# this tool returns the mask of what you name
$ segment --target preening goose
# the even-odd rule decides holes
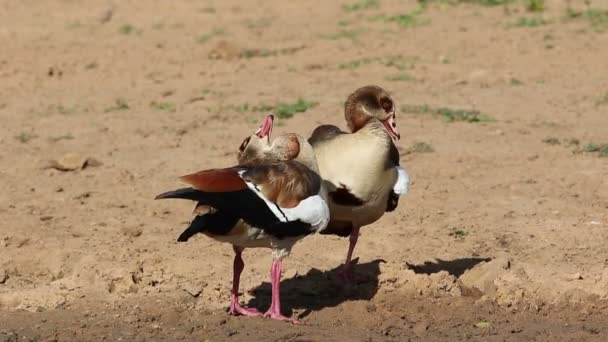
[[[270,144],[269,140],[273,117],[268,116],[258,131],[244,140],[239,149],[238,156],[239,165],[235,167],[206,170],[180,177],[189,187],[161,194],[155,199],[176,198],[196,201],[195,216],[190,225],[177,240],[184,241],[196,233],[202,233],[216,240],[232,244],[235,254],[233,269],[233,287],[231,293],[230,313],[234,315],[261,316],[260,311],[239,305],[238,291],[240,275],[244,267],[242,252],[247,247],[266,247],[272,250],[273,261],[271,271],[272,300],[270,309],[265,313],[265,317],[297,323],[297,320],[281,315],[279,287],[282,262],[296,242],[306,236],[324,230],[329,220],[329,212],[312,148],[304,138],[295,134],[285,134],[278,137]]]
[[[377,86],[365,86],[350,94],[345,103],[345,118],[351,133],[344,132],[334,125],[323,125],[316,128],[309,139],[316,157],[321,177],[328,193],[328,202],[330,210],[330,224],[321,234],[333,234],[341,236],[350,236],[350,243],[342,274],[347,281],[351,280],[351,264],[352,256],[359,234],[359,229],[376,221],[387,211],[392,211],[397,207],[399,196],[408,192],[409,179],[405,170],[399,166],[399,153],[392,140],[401,138],[396,126],[395,103],[386,91]]]

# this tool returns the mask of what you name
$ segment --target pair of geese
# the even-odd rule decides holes
[[[350,133],[344,132],[332,125],[323,125],[316,128],[308,140],[298,134],[290,133],[278,136],[270,143],[273,121],[273,115],[267,116],[258,130],[241,143],[238,153],[238,166],[227,168],[206,170],[180,177],[189,187],[161,194],[155,199],[176,198],[197,201],[191,225],[179,236],[178,241],[186,241],[195,234],[202,233],[216,240],[232,244],[235,254],[233,268],[233,283],[229,313],[234,315],[257,316],[298,323],[295,319],[282,315],[280,307],[280,281],[282,261],[290,252],[294,244],[305,236],[316,233],[350,236],[350,243],[345,263],[341,269],[341,275],[349,282],[352,276],[351,259],[361,227],[375,222],[386,212],[396,209],[399,197],[407,192],[409,181],[407,174],[399,165],[399,153],[392,140],[400,138],[395,121],[395,104],[387,92],[378,86],[365,86],[350,94],[345,103],[345,116]],[[272,293],[270,309],[263,314],[254,308],[247,308],[239,303],[239,279],[244,266],[242,250],[253,247],[264,247],[272,249],[271,285]]]

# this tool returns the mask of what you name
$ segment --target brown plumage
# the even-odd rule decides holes
[[[385,212],[394,210],[398,203],[398,196],[393,189],[400,178],[398,151],[392,140],[401,138],[396,126],[395,110],[396,106],[393,100],[385,90],[377,86],[366,86],[358,89],[348,96],[344,106],[344,114],[350,132],[345,132],[333,125],[321,125],[314,130],[309,140],[315,151],[320,173],[327,191],[331,215],[329,225],[321,234],[333,234],[341,236],[350,235],[350,244],[344,269],[346,277],[350,268],[350,262],[360,227],[373,223],[381,217]]]
[[[243,141],[237,153],[238,166],[222,169],[204,170],[179,178],[193,187],[175,190],[160,195],[156,198],[180,198],[196,201],[195,216],[190,225],[179,237],[177,241],[186,241],[196,233],[203,233],[219,241],[232,244],[235,252],[233,287],[231,295],[230,313],[235,315],[260,316],[259,311],[241,306],[238,300],[239,278],[244,266],[241,254],[246,247],[266,247],[272,249],[273,265],[271,270],[272,284],[272,305],[265,315],[275,319],[298,322],[280,314],[279,285],[281,262],[290,252],[293,245],[304,236],[324,230],[329,220],[329,212],[312,147],[301,137],[295,134],[285,134],[278,137],[271,144],[269,140],[273,117],[268,116],[258,131]]]

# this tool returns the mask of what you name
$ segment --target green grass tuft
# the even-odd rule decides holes
[[[425,6],[417,6],[414,10],[406,13],[392,16],[384,17],[380,17],[386,22],[393,22],[397,23],[400,27],[409,28],[424,25],[430,23],[430,19],[421,17],[424,12]]]
[[[133,25],[129,24],[124,24],[119,28],[119,32],[126,35],[131,34],[135,29],[135,27]]]
[[[583,153],[584,152],[593,153],[598,152],[598,156],[601,157],[608,157],[608,143],[598,144],[599,143],[595,143],[591,142],[593,143],[589,143],[582,148]]]
[[[364,59],[360,59],[344,63],[339,64],[338,67],[340,69],[355,69],[363,65],[370,64],[373,60],[374,59],[366,58],[362,58]]]
[[[578,11],[568,6],[567,13],[567,17],[572,19],[577,18],[582,18],[588,20],[594,30],[598,32],[603,32],[608,30],[608,10],[604,10],[592,8],[588,8],[582,11]]]
[[[359,1],[351,4],[347,4],[342,6],[343,10],[347,12],[360,11],[358,10],[375,9],[380,8],[380,4],[378,0],[361,0]]]
[[[211,39],[212,38],[217,36],[222,35],[225,33],[224,30],[220,29],[215,29],[212,31],[198,36],[194,39],[199,43],[204,43]]]
[[[549,22],[545,20],[541,17],[535,17],[529,18],[524,17],[517,19],[512,25],[512,26],[517,27],[536,27],[540,26],[547,25]]]
[[[452,227],[449,232],[448,235],[460,240],[464,239],[468,234],[468,232],[463,228],[456,227]]]
[[[31,140],[38,137],[37,136],[37,135],[27,132],[21,132],[21,133],[15,136],[15,139],[22,143],[27,143]]]
[[[60,136],[48,137],[49,141],[53,142],[57,142],[61,140],[70,140],[74,139],[73,135],[70,133],[65,134]]]
[[[119,98],[115,100],[115,104],[112,106],[105,109],[104,112],[120,111],[127,110],[130,108],[126,100],[122,98]]]
[[[548,137],[544,139],[543,138],[542,142],[551,145],[557,145],[561,144],[560,140],[558,138],[554,137]]]
[[[176,104],[173,102],[162,102],[156,103],[158,102],[153,102],[149,105],[153,108],[159,110],[167,111],[171,111],[172,112],[176,110]]]
[[[526,8],[528,11],[535,12],[542,12],[545,8],[545,0],[526,0]]]
[[[402,73],[400,74],[388,76],[385,79],[388,81],[413,81],[417,80],[413,76],[406,73]]]
[[[348,39],[355,41],[357,41],[357,40],[359,36],[362,32],[362,30],[358,29],[349,30],[343,29],[333,34],[322,35],[322,38],[331,40]]]
[[[316,106],[319,102],[309,101],[303,98],[298,98],[297,102],[293,103],[278,103],[274,109],[274,113],[280,118],[290,118],[296,113],[304,112],[311,108]]]
[[[414,113],[431,114],[441,118],[448,122],[455,122],[459,121],[464,122],[492,122],[497,121],[492,117],[475,110],[467,110],[447,108],[447,107],[434,108],[427,105],[407,105],[407,104],[400,107],[401,112],[408,113]]]

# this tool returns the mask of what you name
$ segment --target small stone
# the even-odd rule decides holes
[[[417,322],[414,327],[413,329],[414,333],[418,336],[422,336],[428,329],[429,328],[429,324],[425,322]]]
[[[7,272],[5,271],[7,270],[0,270],[0,284],[4,284],[8,279],[9,277]]]
[[[568,277],[569,280],[582,280],[583,278],[583,276],[579,273],[578,272],[573,274]]]
[[[53,216],[49,215],[44,215],[40,217],[40,221],[48,221],[53,219]]]
[[[123,234],[124,235],[132,237],[138,237],[142,235],[143,231],[144,230],[140,227],[123,227],[121,230]]]
[[[206,283],[202,284],[196,284],[190,283],[183,286],[182,289],[192,296],[196,298],[197,297],[202,293],[203,289],[207,284]]]
[[[49,161],[48,168],[52,168],[61,171],[72,171],[79,170],[83,169],[87,167],[95,167],[100,166],[103,164],[96,159],[91,157],[84,157],[80,155],[72,153],[67,153],[58,159]]]
[[[491,323],[486,321],[481,321],[477,323],[476,322],[475,327],[480,328],[489,328],[491,325]]]

